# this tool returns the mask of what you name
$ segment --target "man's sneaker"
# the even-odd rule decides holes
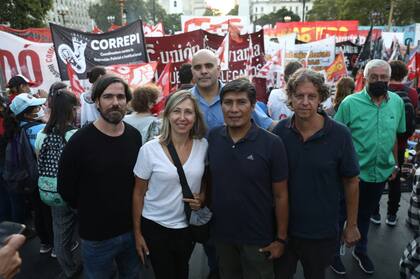
[[[57,258],[57,256],[55,252],[55,250],[56,249],[52,248],[50,256],[53,258]]]
[[[375,214],[371,215],[370,221],[374,224],[378,225],[381,224],[381,215],[379,214]]]
[[[51,245],[47,244],[41,244],[40,247],[40,253],[43,254],[49,253],[52,249]]]
[[[330,267],[333,271],[334,272],[339,275],[345,275],[346,273],[345,267],[344,266],[341,260],[341,257],[339,256],[335,256],[332,263],[331,262]]]
[[[368,256],[366,254],[354,251],[353,250],[352,255],[356,261],[358,261],[360,267],[365,273],[369,274],[373,274],[374,272],[374,266],[372,262]]]
[[[390,226],[395,226],[397,222],[397,216],[395,215],[388,215],[386,220],[386,224]]]

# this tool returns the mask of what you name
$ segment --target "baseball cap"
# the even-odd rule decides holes
[[[21,85],[28,84],[29,86],[33,86],[34,84],[34,83],[30,81],[25,77],[22,75],[17,75],[13,77],[9,80],[7,87],[10,88],[17,88]]]
[[[38,106],[43,104],[46,102],[46,98],[36,98],[31,95],[27,93],[21,93],[14,98],[10,105],[10,108],[14,115],[17,115],[21,113],[26,109],[29,107]]]

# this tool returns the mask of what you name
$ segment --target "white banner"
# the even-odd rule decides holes
[[[58,69],[55,52],[52,43],[36,43],[19,37],[6,32],[0,31],[0,42],[2,42],[0,49],[0,72],[4,75],[3,77],[6,82],[12,77],[18,74],[22,74],[35,84],[34,89],[43,89],[47,91],[53,82],[60,81]]]
[[[290,61],[295,61],[297,60],[304,64],[307,62],[307,66],[313,70],[320,71],[331,64],[332,64],[335,58],[335,37],[330,37],[326,39],[304,44],[297,44],[291,49],[286,49],[286,63]]]

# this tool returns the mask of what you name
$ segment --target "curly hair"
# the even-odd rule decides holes
[[[295,94],[298,86],[306,82],[310,82],[317,88],[319,95],[321,103],[325,101],[330,95],[329,87],[325,83],[324,77],[321,74],[309,69],[302,68],[299,69],[290,77],[286,87],[286,91],[288,98],[288,106],[292,109],[291,101],[293,94]]]
[[[137,88],[133,91],[133,98],[131,102],[131,106],[133,110],[139,113],[149,112],[150,110],[150,106],[151,104],[155,104],[158,98],[160,91],[160,90],[156,85],[150,84],[149,85],[141,86]]]

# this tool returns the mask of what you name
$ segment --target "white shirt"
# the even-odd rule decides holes
[[[268,107],[269,114],[273,120],[280,120],[291,116],[293,113],[289,108],[287,105],[287,96],[285,92],[281,89],[273,89],[270,94],[267,105]]]
[[[82,94],[81,93],[80,100],[81,105],[80,118],[80,123],[81,127],[85,126],[85,125],[90,123],[93,122],[99,118],[100,114],[96,107],[95,103],[91,100],[91,92],[86,92]]]
[[[184,211],[184,205],[182,191],[178,174],[175,165],[170,161],[158,139],[153,139],[141,147],[136,164],[134,168],[134,174],[141,179],[148,180],[148,189],[145,195],[142,216],[159,224],[165,227],[175,229],[182,228],[186,228],[188,225]],[[182,165],[190,188],[193,193],[200,193],[202,178],[204,172],[208,143],[204,137],[202,140],[194,139],[192,149],[187,161]]]

